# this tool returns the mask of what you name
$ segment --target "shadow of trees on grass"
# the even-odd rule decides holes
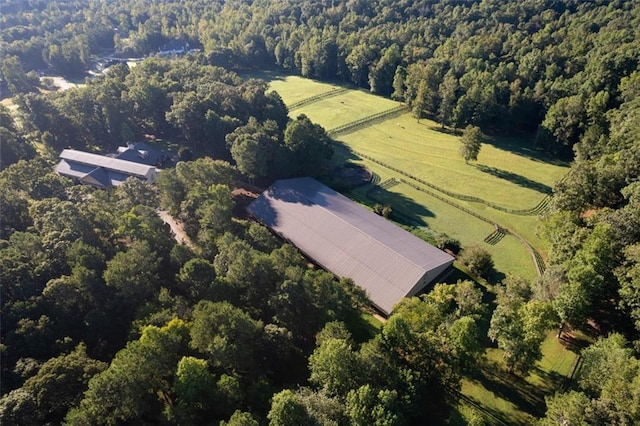
[[[547,185],[541,183],[530,179],[524,176],[515,173],[484,165],[476,164],[476,168],[483,172],[523,187],[531,189],[542,193],[546,195],[552,195],[552,188]]]
[[[528,382],[522,377],[506,371],[496,362],[487,360],[470,378],[480,384],[488,391],[492,393],[497,397],[513,403],[519,410],[540,418],[545,414],[545,392],[539,387]],[[490,410],[482,404],[482,401],[477,401],[480,405],[483,411],[488,410],[491,417],[497,418],[502,422],[506,424],[515,424],[520,423],[520,420],[507,415],[506,413],[494,410]],[[564,377],[555,373],[544,373],[551,382],[561,384]],[[553,375],[557,375],[557,377],[550,377]]]
[[[377,182],[364,185],[350,192],[348,196],[371,208],[377,204],[388,205],[392,207],[391,219],[408,226],[426,226],[423,217],[434,217],[434,213],[405,195],[391,191],[386,188],[379,186]],[[341,142],[337,141],[333,141],[334,155],[338,163],[339,162],[361,161],[362,158],[355,154]]]

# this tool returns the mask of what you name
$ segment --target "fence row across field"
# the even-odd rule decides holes
[[[311,97],[300,100],[301,101],[294,102],[287,106],[289,111],[295,110],[307,105],[332,97],[339,95],[348,91],[350,89],[344,88],[337,88],[330,91],[318,94]]]
[[[392,117],[400,115],[407,111],[408,107],[405,105],[399,105],[399,106],[366,117],[334,128],[327,131],[327,134],[331,137],[357,130],[364,127],[386,120]]]
[[[527,216],[538,215],[544,212],[548,207],[551,198],[548,196],[544,197],[536,206],[526,209],[511,209],[491,202],[475,196],[460,194],[445,189],[414,176],[399,169],[374,158],[358,151],[350,150],[350,151],[359,156],[396,172],[413,180],[421,184],[453,198],[463,201],[474,202],[486,205],[496,210],[511,214]]]
[[[395,186],[398,182],[403,183],[419,191],[423,192],[460,210],[486,223],[490,224],[503,233],[512,235],[518,239],[525,247],[531,256],[538,275],[542,275],[546,268],[545,262],[539,252],[526,240],[516,233],[481,215],[474,211],[455,202],[438,192],[448,195],[448,191],[442,191],[437,186],[429,184],[406,173],[394,167],[390,166],[357,151],[351,150],[354,154],[371,161],[407,177],[417,182],[415,183],[401,177],[397,179],[392,178],[383,182],[379,185],[375,185],[371,190],[367,191],[367,195],[373,200],[377,202],[383,201],[376,192],[382,190]],[[407,219],[408,217],[399,212],[393,213]]]

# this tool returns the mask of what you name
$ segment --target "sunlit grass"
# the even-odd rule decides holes
[[[409,112],[338,136],[338,140],[357,153],[351,154],[338,153],[335,165],[345,161],[360,162],[380,176],[380,182],[390,178],[409,178],[356,155],[361,153],[443,189],[462,195],[474,196],[507,209],[518,210],[532,209],[548,196],[555,182],[563,177],[568,169],[567,165],[549,159],[533,148],[533,140],[525,138],[492,139],[483,145],[477,162],[467,164],[459,155],[460,138],[458,134],[444,129],[436,123],[425,119],[418,122]],[[531,255],[516,237],[508,235],[493,247],[482,242],[494,229],[492,225],[409,185],[399,184],[382,193],[382,198],[407,217],[415,219],[409,225],[429,227],[434,232],[447,234],[461,241],[463,245],[484,244],[493,256],[498,272],[502,274],[512,273],[532,279],[536,274]],[[330,97],[321,97],[289,112],[292,117],[302,113],[328,130],[397,107],[400,103],[359,90],[350,90]],[[468,209],[518,234],[544,254],[545,244],[537,235],[538,217],[517,215],[497,210],[485,204],[446,197],[455,204]],[[271,88],[278,91],[286,103],[291,104],[339,89],[339,85],[272,73],[262,73],[262,77],[268,79]],[[365,203],[371,203],[363,193],[354,192],[352,196]]]
[[[550,191],[555,181],[562,179],[568,168],[543,162],[531,157],[514,153],[489,144],[483,144],[477,162],[466,164],[459,154],[460,137],[438,131],[439,127],[434,123],[422,119],[420,123],[408,113],[403,115],[338,137],[351,148],[364,153],[422,179],[456,193],[476,196],[508,208],[519,209],[533,208]],[[531,142],[523,140],[523,144]]]
[[[487,358],[480,374],[464,379],[462,389],[461,412],[468,411],[470,406],[480,412],[489,424],[512,424],[527,425],[533,423],[537,417],[543,416],[545,411],[544,397],[552,395],[559,390],[569,382],[578,358],[577,352],[579,348],[570,346],[556,338],[555,331],[550,331],[542,345],[543,358],[526,378],[508,372],[503,361],[503,353],[500,349],[491,348],[486,351]]]
[[[276,73],[263,72],[248,75],[269,80],[269,89],[277,91],[286,105],[289,105],[296,102],[340,88],[341,86],[334,84],[326,83],[304,78],[297,76],[290,76]]]
[[[330,97],[316,101],[290,112],[290,116],[296,116],[301,113],[305,114],[313,121],[321,125],[328,130],[362,119],[369,117],[375,114],[395,108],[402,105],[399,103],[379,96],[375,96],[363,90],[350,90],[339,95]]]
[[[459,156],[460,132],[452,132],[429,120],[415,120],[410,112],[336,136],[338,140],[355,152],[337,148],[334,160],[336,166],[345,162],[361,163],[374,173],[378,184],[393,178],[411,180],[402,174],[364,158],[358,157],[358,153],[371,157],[401,171],[451,192],[478,197],[508,209],[518,210],[531,209],[547,197],[556,181],[561,180],[568,170],[568,165],[549,158],[535,149],[533,138],[493,138],[483,144],[477,162],[468,164]],[[533,280],[536,272],[530,253],[516,237],[508,234],[493,246],[483,240],[495,230],[493,225],[465,212],[454,205],[469,209],[485,218],[517,233],[540,251],[544,251],[545,243],[537,234],[538,219],[534,216],[523,216],[497,210],[483,203],[465,201],[436,192],[450,203],[402,182],[384,188],[367,185],[351,191],[347,195],[371,207],[376,202],[388,203],[401,218],[401,222],[430,233],[445,233],[461,242],[463,246],[479,244],[492,254],[497,273],[489,282],[494,283],[508,272]],[[490,424],[529,425],[545,412],[544,396],[553,394],[567,384],[577,360],[577,349],[557,339],[551,330],[542,346],[543,358],[527,378],[508,373],[500,350],[492,347],[486,350],[486,361],[481,373],[468,376],[462,383],[462,398],[458,408],[461,422],[479,414]],[[328,97],[323,97],[291,111],[291,117],[303,113],[328,130],[390,109],[399,104],[359,90],[355,90]],[[271,87],[279,92],[286,103],[293,103],[334,90],[340,86],[294,77],[279,76],[271,81]]]

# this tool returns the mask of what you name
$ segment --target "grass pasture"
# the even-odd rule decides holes
[[[371,207],[376,203],[391,204],[396,219],[426,234],[445,233],[461,242],[463,246],[479,244],[491,252],[497,272],[489,281],[496,284],[508,272],[533,280],[537,274],[531,254],[519,239],[508,233],[489,239],[497,232],[494,223],[518,234],[539,251],[544,253],[544,242],[536,236],[537,214],[544,206],[554,184],[566,174],[569,165],[549,160],[532,148],[533,142],[530,138],[514,138],[494,139],[483,144],[478,161],[468,164],[458,155],[459,136],[428,120],[418,121],[406,112],[389,118],[372,121],[336,134],[336,166],[348,162],[363,164],[374,173],[374,182],[350,191],[350,197]],[[480,415],[488,424],[505,425],[524,425],[533,423],[537,417],[544,414],[544,398],[565,386],[570,379],[577,360],[577,348],[557,339],[551,331],[542,346],[544,357],[526,379],[509,373],[504,364],[501,350],[489,346],[486,352],[486,360],[478,373],[470,375],[463,380],[459,410],[461,424]],[[287,104],[295,103],[291,117],[303,113],[329,131],[343,125],[367,118],[394,108],[398,103],[358,90],[345,91],[338,86],[300,78],[279,76],[270,80],[270,87],[278,91]]]
[[[315,122],[323,126],[328,132],[332,129],[370,116],[400,106],[400,103],[381,97],[373,95],[365,91],[359,90],[349,90],[338,95],[321,99],[317,101],[291,111],[289,115],[295,117],[301,113],[305,114]]]
[[[567,165],[549,161],[531,147],[533,142],[529,139],[496,139],[483,144],[478,161],[468,164],[458,155],[459,137],[429,120],[418,121],[408,112],[375,122],[340,134],[336,138],[351,150],[349,161],[360,162],[381,176],[381,182],[392,177],[408,179],[409,175],[458,196],[478,197],[482,202],[463,200],[458,197],[447,197],[455,204],[471,210],[489,220],[520,235],[540,252],[544,252],[544,244],[536,234],[537,219],[535,215],[515,214],[511,212],[534,209],[548,197],[555,182],[563,177],[567,170]],[[400,103],[359,90],[345,90],[333,84],[323,83],[294,76],[277,76],[270,81],[270,88],[279,91],[285,103],[300,102],[305,98],[312,101],[294,109],[290,113],[293,117],[302,113],[329,130],[397,107]],[[438,215],[423,215],[425,209],[434,209],[437,202],[435,198],[404,184],[393,188],[394,197],[388,199],[393,207],[407,212],[409,204],[416,210],[408,216],[421,217],[415,222],[429,227],[434,231],[446,233],[460,240],[464,245],[481,243],[491,232],[489,223],[478,227],[478,220],[451,205],[440,206]],[[531,258],[524,246],[516,250],[518,240],[511,236],[488,248],[494,256],[499,272],[514,273],[532,278],[535,273]],[[374,163],[371,159],[401,171],[401,175]],[[414,202],[399,205],[399,193]],[[361,194],[358,200],[366,201]]]
[[[522,209],[535,207],[550,192],[555,181],[561,178],[566,172],[565,168],[539,161],[498,148],[490,144],[483,145],[477,162],[466,164],[458,153],[460,143],[459,137],[439,131],[439,127],[433,122],[422,119],[420,123],[408,113],[399,117],[369,126],[358,131],[340,136],[340,140],[353,149],[359,151],[445,189],[463,195],[472,195],[507,208]]]
[[[269,71],[264,71],[260,72],[254,72],[248,75],[250,77],[260,78],[269,82],[269,89],[277,91],[286,105],[290,105],[303,100],[307,99],[341,88],[341,86],[295,76],[291,76]]]
[[[486,359],[479,372],[463,380],[460,410],[463,415],[472,411],[481,414],[488,424],[507,425],[528,425],[534,423],[536,418],[544,415],[544,396],[552,395],[570,382],[578,358],[577,347],[567,344],[556,338],[556,333],[552,330],[542,344],[543,358],[536,366],[531,374],[525,378],[507,371],[502,358],[502,352],[498,349],[488,349]]]

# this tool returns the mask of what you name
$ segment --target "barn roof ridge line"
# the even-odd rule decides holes
[[[388,249],[409,262],[421,270],[425,270],[427,269],[406,256],[387,244],[360,229],[351,222],[348,221],[323,206],[319,206],[324,210],[341,221],[357,231],[368,239]],[[326,185],[322,185],[324,186],[332,191],[338,196],[350,201],[347,197]],[[370,213],[375,214],[375,213],[357,204],[354,205]],[[281,179],[275,182],[290,180],[292,179]],[[305,197],[308,201],[313,202],[313,200]],[[296,179],[304,179],[302,178],[293,178]],[[394,287],[399,287],[394,284]],[[384,218],[382,219],[389,220]]]

